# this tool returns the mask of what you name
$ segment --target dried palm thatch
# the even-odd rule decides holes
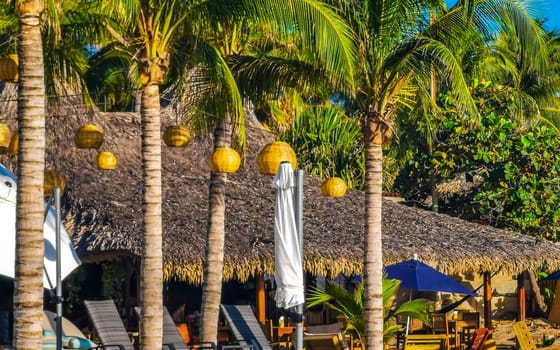
[[[67,180],[66,192],[63,198],[65,224],[83,261],[100,261],[125,256],[139,258],[142,252],[142,191],[140,151],[141,143],[141,129],[138,115],[131,113],[109,114],[100,113],[88,114],[76,108],[71,112],[58,113],[47,118],[48,150],[47,158],[49,166],[62,170]],[[501,270],[506,273],[518,273],[527,269],[542,269],[551,270],[560,268],[560,249],[556,244],[536,240],[530,237],[468,222],[384,200],[383,207],[384,263],[389,264],[411,258],[416,253],[425,262],[448,274]],[[163,146],[163,220],[164,278],[200,283],[202,279],[208,203],[209,169],[206,161],[212,150],[212,139],[208,136],[195,138],[187,147],[174,149]],[[257,152],[273,138],[254,121],[248,129],[248,151],[242,169],[228,177],[226,196],[226,233],[224,278],[244,281],[258,273],[274,273],[273,227],[273,213],[275,192],[271,186],[272,178],[259,174],[255,164]],[[364,242],[364,194],[350,189],[343,198],[327,198],[320,194],[321,179],[305,175],[304,188],[304,266],[308,272],[318,275],[361,274]],[[103,127],[106,139],[101,150],[114,152],[120,161],[115,171],[98,171],[94,165],[97,151],[78,149],[73,144],[74,131],[88,121]],[[14,166],[13,156],[0,156],[0,162]],[[9,118],[15,127],[15,116]],[[163,117],[164,122],[175,118]]]

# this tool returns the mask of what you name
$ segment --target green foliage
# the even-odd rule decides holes
[[[363,150],[364,146],[360,127],[357,121],[345,115],[335,106],[329,105],[325,106],[315,106],[296,113],[295,121],[293,127],[279,135],[278,139],[289,143],[297,154],[299,162],[307,173],[324,178],[336,176],[342,178],[348,187],[363,189],[364,185],[365,159]]]
[[[125,264],[112,262],[108,262],[104,263],[101,263],[102,273],[102,281],[104,294],[107,298],[112,299],[119,305],[123,302],[123,282],[126,281],[126,269]]]
[[[358,284],[353,292],[328,281],[324,290],[316,288],[309,291],[308,302],[307,306],[310,307],[325,304],[345,318],[346,322],[346,327],[345,331],[360,339],[363,345],[365,342],[365,321],[364,298],[364,287],[363,283]],[[406,302],[398,306],[394,302],[400,284],[400,280],[388,279],[383,277],[383,295],[384,329],[383,340],[385,344],[399,331],[401,331],[401,327],[396,324],[396,316],[407,316],[418,319],[427,324],[429,323],[428,316],[427,318],[429,301],[422,299],[418,299]]]
[[[481,118],[474,123],[470,117],[458,112],[452,99],[442,95],[442,102],[445,109],[446,121],[439,131],[432,156],[425,154],[416,157],[400,178],[400,186],[410,194],[416,194],[416,201],[426,194],[426,185],[432,175],[438,183],[448,182],[464,174],[469,188],[451,195],[445,206],[440,204],[442,211],[469,219],[484,219],[499,227],[511,229],[555,241],[559,240],[560,203],[559,199],[560,187],[560,157],[557,152],[560,146],[560,140],[555,130],[543,125],[523,125],[513,117],[517,108],[507,88],[480,83],[472,90],[481,114]],[[406,182],[406,176],[416,182]]]
[[[109,48],[105,48],[89,57],[90,67],[86,74],[86,82],[93,99],[102,111],[132,111],[132,93],[134,85],[129,76],[130,64],[130,58],[117,51],[111,52]]]

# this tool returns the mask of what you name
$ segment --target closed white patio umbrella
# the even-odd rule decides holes
[[[304,281],[302,257],[303,253],[301,232],[299,232],[301,218],[298,217],[294,203],[299,190],[290,162],[282,162],[272,183],[272,187],[276,188],[277,192],[274,213],[275,278],[277,286],[275,298],[277,307],[284,309],[298,308],[294,314],[298,315],[296,331],[296,350],[301,349],[303,345],[302,310],[305,301],[304,294]],[[299,205],[301,207],[301,195],[298,195]]]

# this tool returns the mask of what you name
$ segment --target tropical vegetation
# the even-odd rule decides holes
[[[307,302],[307,307],[312,307],[325,304],[344,318],[344,332],[352,335],[354,339],[359,339],[361,344],[365,344],[365,338],[366,332],[365,327],[364,290],[364,286],[362,282],[355,285],[353,292],[330,281],[327,281],[324,288],[314,288],[308,291]],[[395,279],[389,279],[384,276],[383,281],[383,344],[388,344],[389,341],[395,337],[398,332],[402,331],[402,327],[397,324],[397,317],[406,317],[421,320],[424,324],[429,324],[429,315],[428,313],[430,301],[425,299],[417,299],[398,304],[395,299],[400,285],[400,281]]]
[[[452,98],[446,94],[441,97],[445,118],[437,133],[437,141],[432,154],[419,152],[403,170],[398,182],[400,191],[409,199],[422,204],[428,195],[427,179],[435,177],[443,190],[456,184],[455,190],[447,191],[446,200],[440,203],[440,211],[469,220],[482,222],[499,227],[529,234],[545,239],[558,241],[558,222],[560,218],[560,204],[558,204],[560,160],[556,151],[560,145],[557,130],[546,124],[527,124],[516,118],[519,108],[517,100],[512,98],[511,88],[486,82],[474,81],[473,95],[481,113],[480,119],[475,123],[458,112]]]
[[[332,104],[310,106],[296,110],[293,125],[285,131],[278,134],[278,139],[287,142],[294,150],[298,157],[302,168],[306,173],[323,178],[336,177],[342,178],[348,187],[363,190],[363,182],[365,166],[361,129],[356,120],[346,115],[342,109]]]

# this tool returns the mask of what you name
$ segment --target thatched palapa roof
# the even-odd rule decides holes
[[[67,180],[67,188],[63,199],[65,224],[83,261],[99,261],[123,256],[140,257],[142,250],[142,227],[141,134],[139,116],[132,113],[109,114],[99,113],[94,114],[76,113],[47,117],[48,151],[48,164],[63,171]],[[526,269],[541,269],[554,270],[560,268],[560,248],[555,244],[411,207],[385,200],[383,204],[383,245],[384,263],[389,264],[409,259],[416,253],[421,260],[448,274],[502,270],[507,273],[518,273]],[[163,186],[164,274],[166,279],[178,279],[200,284],[202,277],[207,217],[209,168],[206,161],[211,152],[212,140],[207,136],[194,138],[186,148],[171,149],[163,145]],[[272,178],[259,174],[255,164],[257,152],[273,138],[254,122],[248,129],[248,151],[245,163],[237,174],[229,175],[226,192],[226,230],[224,278],[244,281],[258,273],[274,273],[273,237],[273,218],[275,191],[271,186]],[[306,175],[304,185],[304,264],[307,271],[318,275],[361,274],[364,242],[364,194],[350,189],[344,198],[327,198],[320,194],[320,179]],[[94,166],[97,151],[77,149],[73,144],[74,131],[85,122],[92,122],[104,128],[105,140],[101,150],[113,151],[120,160],[116,171],[100,171]],[[10,163],[5,155],[0,161]]]

